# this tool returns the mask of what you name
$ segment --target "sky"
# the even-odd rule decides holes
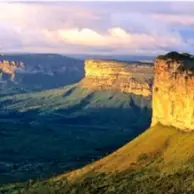
[[[194,2],[55,2],[40,2],[36,1],[31,3],[19,2],[0,2],[0,52],[39,52],[78,54],[93,54],[122,55],[120,54],[154,55],[164,53],[170,51],[188,52],[194,54]]]

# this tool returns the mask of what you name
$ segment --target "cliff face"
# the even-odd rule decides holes
[[[154,80],[152,103],[153,112],[152,125],[154,125],[159,122],[165,125],[173,126],[180,129],[187,130],[194,130],[194,60],[193,56],[188,55],[184,54],[179,54],[174,52],[166,55],[157,57],[155,61],[155,67],[154,71],[155,75]]]
[[[7,75],[11,81],[12,80],[13,80],[15,76],[16,69],[19,68],[24,68],[24,67],[23,63],[19,62],[16,62],[12,61],[14,62],[4,61],[0,61],[0,73],[4,74],[2,75]]]
[[[122,92],[129,93],[134,93],[134,94],[147,96],[151,95],[151,91],[153,76],[153,66],[146,64],[145,65],[141,64],[129,64],[122,62],[103,60],[86,60],[85,63],[85,77],[81,82],[82,87],[101,90],[111,89],[112,90],[118,90]]]

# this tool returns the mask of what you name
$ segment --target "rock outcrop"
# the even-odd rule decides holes
[[[180,129],[187,130],[194,130],[194,56],[187,54],[181,54],[174,52],[172,52],[166,55],[157,57],[155,61],[155,66],[154,73],[155,73],[153,90],[152,103],[153,112],[152,125],[159,123],[166,125],[173,126]]]
[[[130,64],[122,62],[105,60],[94,60],[90,59],[85,61],[85,77],[81,82],[82,87],[94,89],[99,90],[104,90],[109,89],[114,90],[118,90],[125,93],[133,93],[137,95],[151,96],[151,92],[153,77],[153,66],[150,64],[146,64],[134,63]]]
[[[13,80],[15,76],[16,69],[20,68],[24,68],[24,64],[21,62],[17,62],[11,61],[13,62],[5,61],[0,61],[0,73],[4,76],[8,77],[8,79],[9,79],[13,81]]]

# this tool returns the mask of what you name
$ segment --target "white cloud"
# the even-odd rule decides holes
[[[155,52],[163,50],[163,51],[167,51],[169,47],[172,48],[178,48],[181,46],[185,45],[178,33],[166,34],[165,36],[161,36],[156,34],[134,33],[128,32],[121,28],[116,27],[108,29],[106,33],[99,33],[91,29],[79,29],[75,28],[71,29],[62,29],[55,31],[45,31],[45,34],[48,40],[54,40],[59,42],[65,45],[65,44],[79,46],[83,46],[88,47],[93,49],[97,49],[101,48],[109,50],[112,52],[112,49],[116,51],[116,52],[135,53],[140,50],[144,50],[144,52],[152,50]]]
[[[150,9],[142,5],[139,10],[137,2],[135,7],[131,7],[130,4],[111,4],[105,3],[98,4],[97,2],[88,4],[68,3],[57,3],[54,2],[50,3],[0,3],[0,51],[30,51],[37,52],[41,51],[58,52],[113,52],[117,53],[150,52],[158,52],[173,49],[179,50],[183,49],[188,50],[192,50],[193,41],[185,41],[185,37],[179,33],[177,27],[183,26],[194,25],[194,19],[191,13],[182,15],[174,14],[174,8],[173,13],[153,13],[155,8],[153,6],[150,13],[145,11]],[[177,10],[181,11],[180,4]],[[140,12],[144,8],[145,12]],[[157,6],[157,11],[160,10]],[[191,9],[184,9],[184,11]]]

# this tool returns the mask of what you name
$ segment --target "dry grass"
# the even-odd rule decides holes
[[[148,129],[148,130],[138,137],[110,155],[82,168],[63,175],[58,176],[53,180],[58,180],[64,177],[68,177],[70,179],[76,178],[85,174],[89,172],[102,172],[100,173],[120,172],[125,171],[133,167],[137,162],[139,157],[143,154],[149,156],[153,156],[160,153],[161,161],[155,161],[152,165],[156,166],[164,173],[172,173],[177,171],[185,165],[187,165],[188,161],[194,156],[194,132],[183,132],[177,129],[171,127],[167,127],[160,125],[155,126]]]

